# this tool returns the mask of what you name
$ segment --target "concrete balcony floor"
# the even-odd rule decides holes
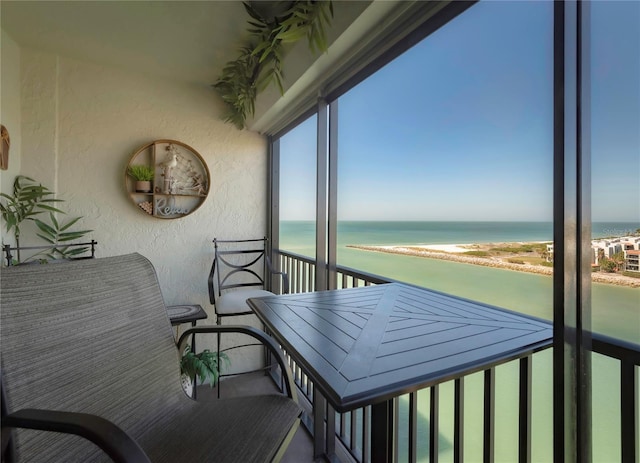
[[[252,373],[231,378],[226,378],[222,383],[220,391],[220,397],[232,397],[273,393],[278,391],[273,382],[270,378],[261,373]],[[281,462],[286,463],[302,463],[320,461],[325,461],[322,459],[314,460],[313,455],[313,446],[311,437],[301,424],[300,425]],[[199,386],[197,392],[197,401],[204,401],[217,400],[217,387],[213,388],[206,386]]]

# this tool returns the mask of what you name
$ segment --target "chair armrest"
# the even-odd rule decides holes
[[[252,337],[258,340],[269,349],[276,359],[285,377],[285,383],[287,395],[297,403],[297,394],[292,374],[288,364],[286,361],[282,351],[272,338],[262,331],[250,326],[238,325],[211,325],[191,328],[183,332],[177,343],[179,352],[183,352],[189,337],[193,334],[198,333],[241,333]]]
[[[216,297],[215,296],[214,277],[216,264],[216,260],[214,258],[208,277],[208,285],[209,299],[211,304],[215,306],[215,301]]]
[[[67,412],[37,409],[22,409],[2,417],[2,428],[23,428],[71,434],[77,435],[89,440],[102,449],[114,462],[131,463],[151,463],[148,457],[136,442],[120,428],[111,422],[98,416],[83,413]]]
[[[271,274],[277,275],[281,275],[281,276],[283,280],[283,294],[289,294],[289,278],[286,272],[276,272],[272,265],[271,260],[268,256],[266,256],[266,260],[268,269]]]

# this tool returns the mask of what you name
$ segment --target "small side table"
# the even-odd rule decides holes
[[[209,316],[199,304],[194,304],[192,305],[181,305],[167,306],[167,313],[172,326],[175,326],[186,323],[191,323],[192,328],[196,326],[197,320],[205,319]],[[191,351],[195,353],[195,334],[192,337]],[[179,332],[175,333],[178,337]]]
[[[191,323],[192,328],[196,326],[198,320],[205,319],[209,316],[199,304],[193,304],[191,305],[181,305],[167,306],[167,313],[172,326],[177,326],[176,338],[179,337],[179,325],[185,323]],[[195,335],[193,333],[191,343],[191,352],[196,353],[196,344]],[[194,381],[193,395],[193,399],[196,399],[196,387]]]
[[[171,324],[175,326],[184,323],[192,323],[192,326],[196,326],[197,320],[205,319],[209,316],[199,304],[194,304],[192,305],[176,305],[167,307],[167,311]]]

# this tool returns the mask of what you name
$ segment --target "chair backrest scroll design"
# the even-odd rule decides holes
[[[266,248],[267,238],[257,239],[233,240],[220,240],[214,237],[214,258],[208,279],[210,302],[215,305],[215,300],[222,295],[223,291],[236,288],[249,287],[266,289],[265,276],[267,271]]]

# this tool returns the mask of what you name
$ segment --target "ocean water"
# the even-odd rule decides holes
[[[388,222],[372,221],[340,221],[338,225],[338,247],[351,244],[374,245],[439,244],[460,244],[498,242],[541,241],[553,241],[553,227],[551,222],[432,222],[392,221]],[[281,244],[286,250],[313,255],[315,236],[315,221],[281,221]],[[640,227],[640,223],[596,222],[592,224],[592,237],[598,238],[631,234]]]
[[[462,244],[488,242],[552,241],[552,224],[548,222],[357,222],[339,222],[337,258],[339,265],[357,269],[525,313],[550,320],[552,319],[552,278],[547,276],[417,257],[371,252],[346,247],[353,245]],[[640,289],[601,284],[592,284],[592,326],[594,331],[640,344]],[[280,244],[283,249],[311,257],[315,256],[315,238],[314,221],[283,222],[281,226]],[[592,224],[592,238],[629,235],[640,227],[640,223],[622,223],[602,222]]]
[[[340,265],[357,269],[551,320],[553,316],[552,278],[547,276],[438,260],[365,251],[345,247],[351,244],[386,245],[429,244],[458,244],[488,242],[552,241],[552,224],[547,222],[340,222],[338,226],[338,261]],[[619,378],[619,367],[616,362],[594,353],[593,358],[593,461],[607,463],[620,462],[619,387],[611,387],[612,378]],[[594,331],[640,344],[640,289],[600,284],[592,284],[592,326]],[[532,452],[533,462],[552,462],[552,364],[551,349],[534,355],[533,376],[534,381]],[[513,362],[497,367],[496,414],[496,462],[517,462],[517,408],[510,405],[517,402],[517,363]],[[476,374],[465,379],[465,461],[475,461],[472,455],[482,455],[482,375]],[[315,234],[313,222],[281,222],[281,249],[313,257]],[[453,388],[451,383],[441,385],[440,461],[452,461],[453,414]],[[639,223],[593,223],[592,236],[596,238],[631,234],[640,227]],[[428,436],[428,391],[423,391],[420,404],[419,434]],[[423,439],[419,439],[420,461],[427,461],[428,450]],[[407,450],[401,447],[399,451],[401,462]],[[401,414],[406,402],[404,397],[401,401]]]

